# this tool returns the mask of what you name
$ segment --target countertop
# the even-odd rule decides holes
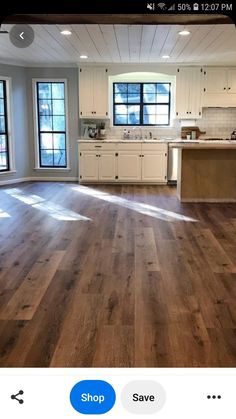
[[[217,140],[211,141],[204,139],[189,140],[178,138],[173,139],[168,137],[164,138],[156,139],[128,140],[124,140],[119,138],[113,138],[111,137],[103,140],[95,139],[88,139],[80,138],[77,143],[98,143],[96,142],[103,143],[158,143],[156,144],[164,143],[168,143],[169,147],[174,148],[214,148],[236,148],[236,141],[226,140]]]

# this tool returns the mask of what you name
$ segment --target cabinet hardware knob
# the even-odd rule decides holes
[[[230,87],[227,89],[230,90],[232,88]]]
[[[224,87],[224,90],[226,90],[226,87]]]

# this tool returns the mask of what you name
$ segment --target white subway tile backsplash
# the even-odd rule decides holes
[[[230,136],[232,131],[236,130],[236,108],[203,108],[202,118],[197,120],[196,121],[195,125],[199,127],[201,131],[206,131],[206,136]],[[142,135],[149,135],[149,132],[152,132],[153,137],[179,137],[181,132],[181,121],[177,120],[173,120],[173,126],[169,127],[161,127],[157,128],[151,127],[141,127]],[[117,137],[121,138],[123,135],[123,131],[125,127],[114,127],[110,126],[110,121],[106,119],[106,126],[107,134],[113,137]],[[140,127],[126,127],[127,130],[129,130],[135,134],[140,134]],[[83,124],[89,122],[85,120],[81,124],[81,136],[83,131]],[[94,121],[89,121],[98,124],[102,121],[98,120]],[[189,121],[187,124],[192,126],[193,121]]]

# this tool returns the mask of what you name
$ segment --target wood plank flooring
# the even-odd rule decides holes
[[[182,204],[177,200],[175,188],[164,186],[134,186],[130,185],[80,186],[75,183],[50,183],[38,182],[0,188],[0,367],[236,367],[236,204]]]

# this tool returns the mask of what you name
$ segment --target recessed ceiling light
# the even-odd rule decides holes
[[[171,57],[168,55],[163,55],[162,57],[163,59],[167,59]]]
[[[79,58],[83,59],[87,59],[88,57],[88,56],[84,54],[79,56],[81,57]]]
[[[179,35],[186,36],[190,34],[190,31],[186,30],[183,30],[179,32],[178,31]]]
[[[60,33],[63,35],[71,35],[72,32],[69,30],[62,30]]]

